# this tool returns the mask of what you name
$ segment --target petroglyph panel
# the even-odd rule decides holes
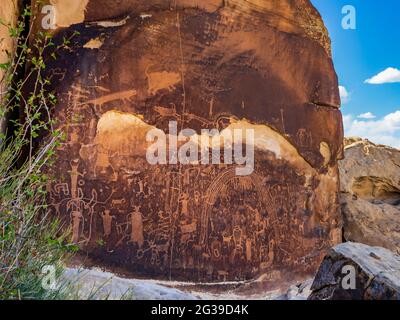
[[[122,1],[119,10],[109,2],[88,0],[83,16],[79,7],[79,23],[55,30],[56,43],[78,31],[81,33],[49,68],[59,103],[53,113],[67,138],[59,148],[57,163],[50,169],[55,181],[49,186],[51,211],[71,226],[72,238],[94,261],[146,276],[194,281],[224,281],[252,279],[262,276],[272,282],[314,274],[327,248],[341,240],[341,222],[338,203],[337,159],[342,155],[342,131],[337,79],[326,40],[328,36],[319,15],[309,2],[278,1],[204,1],[197,7],[190,1],[178,1],[177,6],[163,1]],[[202,129],[254,129],[255,166],[252,175],[238,177],[235,164],[187,164],[151,165],[146,159],[146,134],[151,128],[168,132],[169,121],[176,121],[179,129],[192,128],[200,138]]]

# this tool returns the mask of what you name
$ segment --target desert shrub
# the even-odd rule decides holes
[[[0,65],[5,74],[1,82],[1,87],[6,89],[0,94],[0,117],[7,119],[7,130],[0,134],[0,299],[60,299],[68,296],[68,288],[63,285],[54,290],[45,289],[42,284],[44,277],[43,271],[46,266],[54,267],[58,276],[62,273],[65,259],[77,249],[68,243],[68,232],[62,231],[60,222],[50,217],[46,205],[47,188],[49,181],[44,169],[54,161],[55,151],[62,139],[62,133],[54,128],[54,122],[51,118],[51,110],[57,101],[53,93],[47,90],[51,80],[45,77],[47,59],[57,59],[56,53],[59,48],[52,41],[51,34],[39,33],[33,38],[30,32],[33,19],[30,8],[25,8],[16,26],[8,25],[1,21],[0,23],[8,28],[10,36],[15,40],[16,51],[9,54],[9,62]],[[40,137],[39,143],[35,141]]]

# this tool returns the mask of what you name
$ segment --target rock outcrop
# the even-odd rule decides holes
[[[286,294],[281,300],[300,301],[307,300],[310,296],[312,292],[311,291],[311,287],[313,283],[313,279],[309,279],[300,284],[291,286]]]
[[[348,242],[332,248],[325,258],[318,272],[311,288],[312,292],[308,300],[400,300],[400,256],[386,249],[378,247],[372,247],[362,244]]]
[[[107,272],[98,268],[89,269],[81,267],[70,268],[66,269],[58,280],[60,287],[63,293],[63,288],[68,289],[67,299],[96,300],[204,300],[222,300],[226,301],[241,300],[306,300],[311,293],[310,288],[312,284],[312,278],[301,284],[291,286],[287,293],[282,294],[282,290],[286,291],[286,288],[269,292],[261,288],[257,291],[247,292],[243,290],[244,285],[240,286],[237,282],[232,282],[228,284],[211,283],[203,284],[198,284],[191,282],[164,281],[160,280],[142,279],[129,279],[121,277],[113,273]]]
[[[357,139],[352,139],[345,149],[345,159],[340,162],[341,198],[342,210],[344,218],[344,238],[348,241],[359,242],[374,246],[381,246],[400,254],[400,151],[386,146],[376,145],[367,140]]]
[[[124,267],[130,272],[147,276],[198,281],[219,281],[252,279],[260,276],[274,283],[289,278],[305,279],[314,273],[328,248],[342,241],[337,161],[342,155],[343,131],[337,78],[331,59],[329,37],[319,14],[308,0],[255,0],[245,1],[200,0],[125,0],[116,2],[103,0],[70,1],[52,0],[57,16],[54,42],[71,39],[70,45],[49,68],[58,102],[53,114],[67,138],[58,151],[58,160],[51,171],[55,179],[50,187],[52,211],[71,225],[74,240],[95,260],[110,266]],[[255,141],[247,140],[242,147],[255,146],[255,167],[251,175],[237,176],[237,169],[241,167],[218,158],[223,164],[186,164],[152,165],[145,159],[149,146],[145,135],[152,129],[162,130],[175,139],[178,133],[169,132],[170,121],[177,121],[177,128],[190,128],[192,138],[203,137],[201,130],[253,129]],[[77,30],[81,35],[72,37]]]
[[[67,268],[59,281],[71,292],[71,296],[67,297],[72,299],[87,300],[155,300],[194,300],[200,298],[189,293],[155,281],[134,279],[125,279],[104,271],[95,269],[91,270],[80,268],[81,269]]]

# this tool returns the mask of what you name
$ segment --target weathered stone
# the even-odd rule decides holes
[[[381,201],[399,200],[400,186],[400,150],[386,146],[374,144],[367,140],[358,140],[354,138],[345,148],[345,157],[340,163],[340,168],[341,192],[348,193],[366,200],[383,200]]]
[[[96,269],[91,270],[80,268],[81,269],[67,268],[62,275],[60,282],[63,282],[65,287],[68,287],[70,292],[72,292],[72,296],[66,298],[86,300],[166,300],[195,300],[200,298],[192,294],[172,287],[173,284],[160,283],[151,280],[129,279],[121,278],[114,274]]]
[[[285,296],[282,300],[298,301],[307,300],[311,294],[311,287],[313,283],[313,279],[310,279],[300,284],[291,286]]]
[[[74,299],[109,300],[177,300],[223,300],[227,301],[238,300],[306,300],[312,283],[312,279],[301,285],[292,287],[287,294],[282,295],[282,291],[276,290],[269,292],[264,288],[260,287],[257,291],[251,290],[252,291],[243,290],[245,286],[237,283],[222,284],[218,283],[204,283],[184,282],[163,280],[126,278],[117,275],[97,268],[89,269],[81,267],[70,267],[65,270],[58,281],[64,288],[68,288],[68,292],[72,292],[66,298]]]
[[[341,198],[342,210],[344,218],[344,236],[346,240],[384,247],[400,254],[400,151],[386,146],[376,145],[366,140],[353,138],[345,149],[345,159],[340,162]]]
[[[344,137],[344,142],[343,140],[344,146],[345,147],[346,147],[355,143],[360,142],[368,139],[363,139],[359,137]]]
[[[291,278],[304,278],[314,273],[327,249],[341,241],[341,220],[338,196],[338,178],[337,159],[342,156],[342,127],[337,78],[330,55],[329,38],[321,18],[309,1],[276,0],[226,1],[109,1],[68,1],[68,11],[64,1],[53,1],[59,13],[55,42],[71,37],[76,30],[81,33],[50,67],[53,87],[60,101],[53,114],[68,137],[58,151],[59,160],[52,170],[56,181],[49,187],[53,212],[71,224],[74,240],[98,262],[154,277],[206,281],[244,280],[259,277],[274,282]],[[251,128],[255,131],[255,149],[255,172],[249,176],[236,176],[236,165],[151,165],[145,160],[149,143],[144,140],[149,129],[156,128],[167,132],[170,120],[178,121],[178,128],[192,128],[199,134],[201,129]]]
[[[311,288],[312,292],[308,300],[400,300],[400,256],[393,253],[386,249],[378,247],[372,247],[362,244],[348,242],[332,248],[323,261]],[[355,287],[351,288],[351,279],[349,278],[355,275]],[[355,271],[353,275],[351,270]]]

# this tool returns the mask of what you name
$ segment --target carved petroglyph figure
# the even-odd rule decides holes
[[[131,224],[131,230],[130,243],[134,243],[138,245],[141,249],[144,243],[143,226],[143,219],[142,214],[140,211],[140,206],[135,206],[135,211],[130,214]]]
[[[146,70],[146,74],[148,81],[148,91],[149,95],[155,95],[159,91],[164,89],[169,91],[173,91],[175,89],[175,85],[179,84],[181,81],[181,77],[180,73],[176,72],[169,72],[165,71],[159,72],[149,72],[149,66]]]
[[[81,195],[80,193],[79,195],[78,184],[78,178],[83,176],[85,175],[81,173],[80,174],[78,170],[79,164],[79,160],[77,159],[71,161],[71,171],[69,171],[71,179],[71,194],[72,200],[78,200]]]
[[[71,215],[72,217],[72,231],[73,233],[72,238],[72,242],[74,243],[78,243],[81,233],[81,224],[84,218],[83,217],[82,213],[79,211],[72,211]]]
[[[182,194],[179,201],[180,201],[181,205],[181,214],[184,216],[182,217],[188,218],[189,216],[189,195],[187,193],[183,193],[185,194]]]
[[[116,218],[110,214],[110,210],[106,210],[100,215],[102,216],[104,235],[105,237],[109,237],[111,235],[112,229],[112,220]]]

